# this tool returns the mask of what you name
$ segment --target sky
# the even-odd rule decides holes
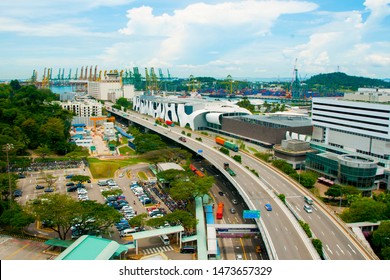
[[[98,70],[124,70],[138,67],[141,74],[145,73],[144,69],[154,67],[156,74],[160,68],[164,76],[169,72],[172,77],[187,78],[191,75],[205,77],[226,78],[229,74],[233,78],[293,78],[293,71],[296,66],[301,80],[320,73],[343,72],[350,75],[378,78],[390,78],[390,0],[242,0],[213,0],[204,2],[187,0],[67,0],[1,0],[0,8],[0,79],[29,79],[35,69],[38,73],[38,80],[42,79],[44,68],[53,68],[53,77],[63,68],[66,76],[72,71],[72,76],[83,67],[97,66]]]

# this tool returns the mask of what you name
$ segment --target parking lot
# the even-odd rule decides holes
[[[153,176],[147,164],[138,164],[136,165],[118,170],[115,174],[115,178],[105,178],[114,180],[118,188],[122,190],[125,199],[136,214],[147,213],[147,209],[143,206],[143,202],[137,194],[131,190],[130,185],[139,180],[137,173],[142,172],[148,176]],[[42,172],[28,172],[24,178],[18,180],[18,187],[22,192],[22,196],[15,199],[23,204],[30,200],[38,198],[45,193],[45,189],[47,188],[47,184],[43,178]],[[164,252],[170,259],[192,259],[192,255],[184,254],[179,253],[179,244],[164,245],[158,237],[147,240],[143,240],[140,244],[140,254],[144,255],[148,255],[160,252]],[[77,168],[61,170],[52,170],[44,171],[44,174],[49,174],[57,178],[54,184],[53,193],[66,193],[78,200],[78,195],[77,191],[68,193],[66,184],[72,181],[65,178],[70,174],[91,176],[88,168],[82,165]],[[108,189],[108,186],[99,186],[98,181],[103,179],[92,179],[90,183],[85,183],[85,188],[87,192],[88,199],[98,201],[96,202],[105,203],[105,199],[100,192]],[[55,238],[57,233],[41,228],[38,223],[38,229],[36,225],[32,225],[29,227],[32,233],[48,238]],[[112,227],[112,229],[108,235],[103,237],[114,240],[122,244],[128,243],[129,239],[121,238],[119,232],[116,227]],[[150,196],[156,201],[165,212],[170,212],[169,208],[163,203],[159,197],[152,192],[149,192]],[[135,251],[129,250],[129,255],[135,254]],[[36,185],[42,185],[43,188],[36,189]]]

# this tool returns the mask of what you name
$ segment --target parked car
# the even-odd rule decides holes
[[[38,190],[39,189],[44,189],[44,186],[40,185],[36,185],[36,187],[34,187]]]
[[[76,186],[71,186],[67,188],[67,192],[72,192],[77,190],[79,188]]]
[[[54,190],[53,189],[48,187],[49,188],[44,189],[44,192],[49,193],[49,192],[53,192]]]
[[[13,196],[16,197],[21,197],[23,192],[21,192],[23,191],[18,189],[14,191]]]
[[[82,188],[78,188],[77,190],[78,194],[87,194],[88,192],[86,189]]]
[[[183,142],[186,142],[186,138],[182,136],[183,137],[179,137],[179,140]]]
[[[67,179],[71,179],[74,175],[75,174],[70,174],[65,177]]]
[[[66,183],[66,186],[73,186],[76,184],[73,182],[70,182]]]

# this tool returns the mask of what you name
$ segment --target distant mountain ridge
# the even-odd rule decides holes
[[[340,72],[333,72],[335,73],[320,74],[313,76],[304,82],[308,85],[309,88],[317,88],[324,87],[328,89],[339,90],[348,90],[355,91],[359,88],[369,87],[370,88],[390,88],[390,82],[380,79],[375,79],[363,77],[354,76],[350,76],[344,73]]]

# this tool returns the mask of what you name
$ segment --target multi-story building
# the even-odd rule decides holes
[[[101,100],[108,100],[115,103],[116,100],[122,97],[129,99],[133,98],[135,94],[135,89],[133,84],[123,84],[121,76],[118,72],[114,71],[114,72],[107,73],[98,81],[88,81],[88,94],[96,99]]]
[[[370,190],[382,186],[390,190],[390,104],[373,102],[352,101],[353,95],[348,95],[349,100],[332,98],[314,98],[312,105],[312,122],[314,127],[312,137],[311,147],[321,152],[317,154],[308,154],[306,162],[306,168],[314,170],[326,177],[337,181],[341,183],[356,186],[363,190]],[[379,92],[375,90],[361,91],[356,92],[356,99],[363,100],[362,95],[366,95],[369,101],[368,96]],[[388,94],[384,90],[381,94]]]
[[[99,102],[95,100],[91,99],[85,99],[81,101],[73,101],[61,102],[60,105],[61,105],[63,109],[68,110],[74,112],[77,116],[82,117],[101,116],[102,114],[102,104]]]

